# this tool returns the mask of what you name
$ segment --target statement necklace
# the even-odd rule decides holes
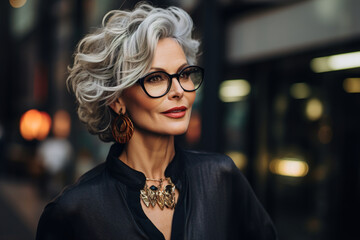
[[[174,209],[175,205],[175,186],[172,182],[170,178],[171,177],[168,177],[164,179],[163,178],[159,179],[152,179],[146,178],[145,186],[144,187],[140,192],[140,197],[144,203],[146,207],[150,206],[155,207],[157,203],[161,210],[165,209],[164,208],[165,205],[167,208]],[[159,184],[157,187],[153,185],[152,184],[149,188],[146,182],[148,181],[152,181],[159,182]],[[168,184],[163,188],[162,187],[162,183],[165,181],[163,180],[167,180]]]

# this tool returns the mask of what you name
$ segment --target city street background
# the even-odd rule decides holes
[[[185,148],[224,153],[230,156],[248,179],[255,192],[275,223],[281,240],[313,240],[357,239],[360,193],[360,0],[159,0],[150,2],[159,7],[178,6],[189,12],[195,22],[194,36],[202,42],[198,65],[205,69],[205,80],[196,98],[188,132],[176,139]],[[77,117],[75,98],[66,90],[67,66],[71,64],[75,46],[84,35],[100,27],[103,15],[113,9],[132,9],[138,1],[127,0],[5,0],[0,2],[1,49],[0,62],[0,240],[26,240],[34,239],[39,218],[46,204],[81,175],[104,160],[110,145],[89,134]]]

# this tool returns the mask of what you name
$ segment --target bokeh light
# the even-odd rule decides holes
[[[219,93],[219,98],[224,102],[236,102],[241,100],[250,93],[251,89],[251,87],[247,80],[239,79],[237,80],[227,80],[223,82],[220,84]]]
[[[226,152],[226,156],[227,155],[233,160],[235,164],[240,170],[244,170],[246,166],[248,161],[246,155],[241,152],[237,151],[228,151],[230,152]]]
[[[330,56],[317,58],[313,59],[310,64],[313,71],[319,73],[333,71],[348,69],[360,67],[360,52],[350,52],[352,53],[347,53]]]
[[[41,140],[45,139],[49,133],[51,126],[51,119],[49,115],[45,112],[41,112],[35,109],[30,109],[32,110],[29,110],[23,114],[20,120],[20,132],[23,138],[30,141],[34,139]]]
[[[270,162],[269,167],[270,171],[275,174],[284,176],[297,177],[303,177],[307,175],[309,168],[307,163],[306,162],[296,158],[285,158],[281,159],[275,159]]]
[[[360,78],[346,78],[343,83],[343,87],[346,92],[351,93],[360,93]]]
[[[71,127],[71,120],[70,116],[68,112],[64,110],[59,110],[54,114],[53,119],[54,123],[53,124],[53,133],[55,137],[61,138],[65,138],[69,136]]]
[[[194,111],[191,116],[187,131],[185,136],[187,143],[191,144],[195,144],[199,142],[201,135],[201,118],[199,113],[195,111]]]
[[[333,134],[331,127],[327,125],[323,125],[319,128],[318,135],[319,141],[323,144],[327,144],[332,140]]]
[[[319,99],[313,98],[309,100],[306,105],[306,116],[309,120],[314,121],[320,119],[323,113],[323,106],[322,102]]]
[[[290,93],[293,98],[298,99],[304,99],[309,97],[311,92],[309,85],[305,83],[294,83],[290,88]]]
[[[22,7],[26,4],[27,0],[9,0],[10,5],[14,8],[18,8]]]
[[[40,112],[41,116],[41,126],[38,131],[38,133],[36,139],[41,140],[45,139],[48,135],[50,131],[51,125],[51,117],[45,112]]]

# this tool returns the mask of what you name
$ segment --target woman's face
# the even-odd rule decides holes
[[[135,126],[135,130],[143,130],[162,135],[177,135],[185,133],[188,127],[191,113],[191,109],[195,99],[196,93],[194,92],[186,92],[182,89],[177,80],[173,77],[170,91],[165,96],[158,98],[150,98],[143,90],[140,85],[137,84],[123,91],[122,99],[125,105],[127,113],[128,113]],[[187,62],[186,57],[181,47],[174,39],[168,38],[160,39],[155,51],[151,67],[150,72],[157,71],[164,71],[170,74],[174,74],[178,72],[188,65]]]

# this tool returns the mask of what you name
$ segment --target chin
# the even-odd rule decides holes
[[[164,134],[169,135],[180,135],[184,134],[187,130],[188,128],[188,124],[171,124],[167,125],[168,124],[162,126],[162,127],[164,131]]]
[[[187,130],[188,129],[182,129],[184,130],[175,131],[171,134],[169,135],[175,135],[173,136],[185,134]]]

